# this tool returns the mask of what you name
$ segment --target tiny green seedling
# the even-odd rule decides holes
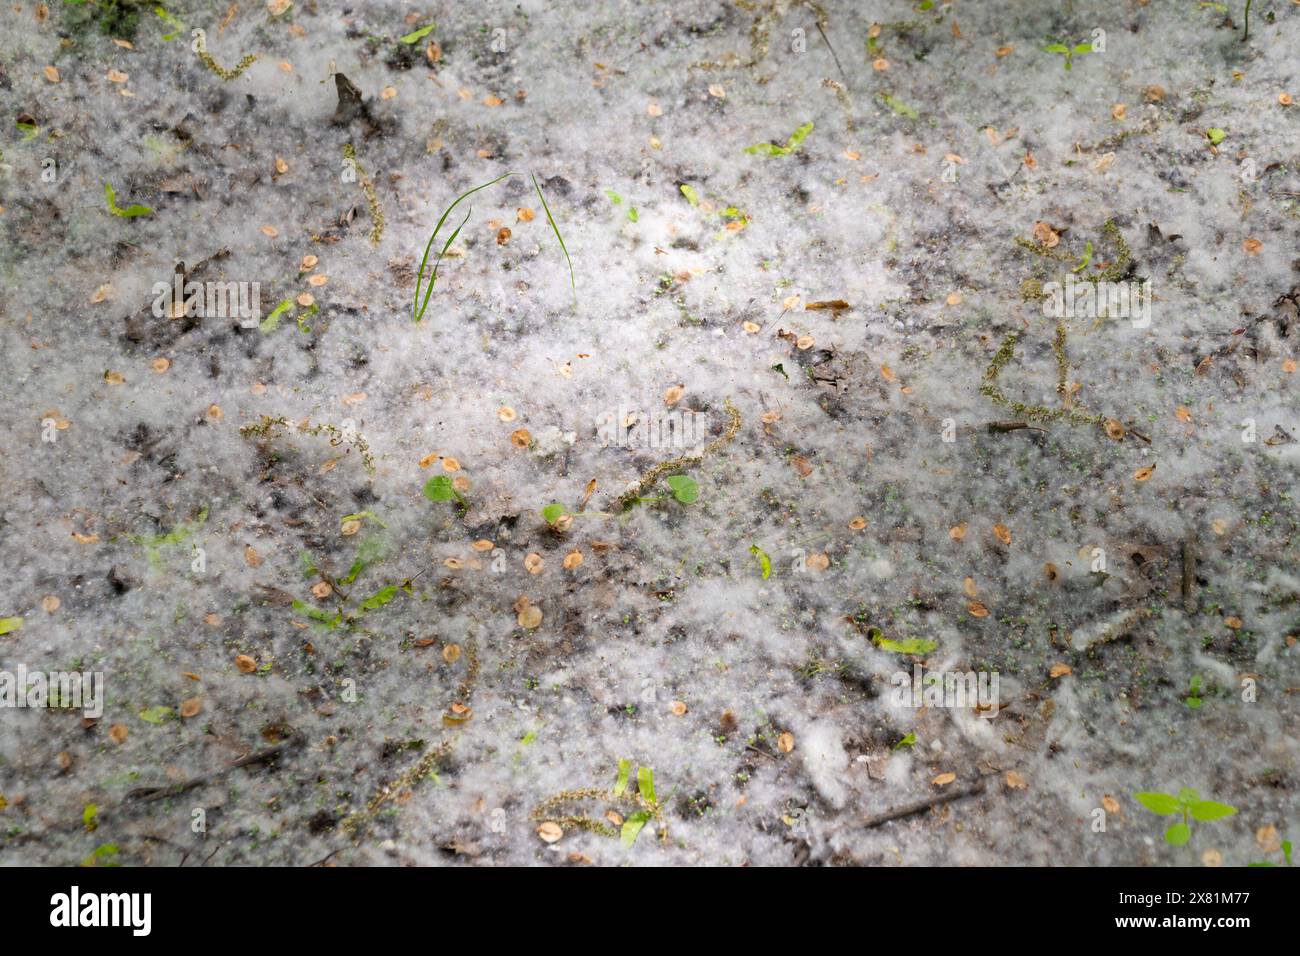
[[[1050,44],[1044,48],[1045,52],[1060,54],[1064,57],[1064,69],[1068,71],[1072,70],[1074,56],[1081,56],[1093,51],[1092,43],[1078,43],[1073,46],[1058,42]]]
[[[1217,147],[1226,137],[1226,131],[1220,128],[1209,128],[1206,132],[1206,136],[1211,145]]]
[[[682,194],[692,206],[699,206],[699,197],[697,192],[693,187],[688,184],[682,183],[679,188]]]
[[[694,478],[684,474],[669,475],[665,480],[672,493],[672,497],[682,504],[693,504],[699,499],[699,487]],[[667,496],[659,495],[650,497],[637,497],[630,500],[629,505],[656,503],[667,500]]]
[[[423,487],[423,495],[432,502],[442,502],[456,500],[464,510],[468,505],[466,499],[454,486],[451,479],[445,475],[439,475],[428,480]]]
[[[1094,248],[1090,240],[1086,242],[1083,256],[1080,262],[1072,271],[1077,274],[1085,270],[1092,260]]]
[[[564,506],[559,503],[551,503],[544,507],[541,512],[543,518],[551,527],[555,527],[560,520],[567,512]]]
[[[113,215],[124,218],[130,218],[151,215],[153,210],[142,205],[134,204],[123,209],[117,206],[115,192],[111,184],[105,182],[104,187],[108,210]]]
[[[1285,840],[1280,843],[1280,848],[1283,854],[1285,862],[1287,866],[1292,866],[1292,844],[1290,840]],[[1247,864],[1248,867],[1275,867],[1277,864],[1271,861],[1260,861]]]
[[[638,793],[645,808],[629,815],[624,820],[620,833],[622,845],[629,849],[635,842],[641,831],[650,820],[660,813],[660,803],[657,798],[654,786],[652,769],[648,767],[638,767],[636,777]],[[631,762],[620,758],[614,794],[618,796],[624,795],[628,791]]]
[[[1141,792],[1132,794],[1150,812],[1164,816],[1181,814],[1183,821],[1170,826],[1165,833],[1166,842],[1174,846],[1186,845],[1191,838],[1190,820],[1205,822],[1221,819],[1236,814],[1236,808],[1218,802],[1201,800],[1196,790],[1180,789],[1178,796],[1157,792]]]
[[[789,155],[796,151],[814,128],[814,124],[810,122],[798,127],[789,138],[784,146],[769,142],[756,144],[745,149],[745,154],[772,157]]]
[[[1194,675],[1190,680],[1189,694],[1184,700],[1189,709],[1199,709],[1202,705],[1203,701],[1200,696],[1202,685],[1202,678],[1198,675]]]
[[[405,35],[399,38],[401,43],[409,45],[414,45],[434,30],[434,24],[430,24]]]
[[[750,553],[758,558],[762,577],[765,580],[769,579],[771,574],[771,561],[769,555],[761,548],[756,544],[751,544]]]
[[[910,732],[891,748],[895,751],[899,750],[905,747],[910,747],[915,745],[917,741],[916,735],[914,732]]]
[[[466,223],[473,209],[451,233],[440,250],[431,270],[422,302],[420,296],[430,252],[436,239],[452,210],[462,201],[472,194],[519,174],[514,172],[507,172],[501,176],[473,188],[459,195],[444,212],[438,221],[425,249],[418,273],[413,304],[413,318],[416,323],[421,321],[426,310],[435,284],[440,263]],[[565,243],[547,202],[534,175],[530,174],[536,192],[552,229],[568,264],[575,309],[577,305],[576,281],[572,263]]]

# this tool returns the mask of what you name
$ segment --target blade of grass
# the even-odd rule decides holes
[[[576,284],[572,263],[566,246],[535,176],[530,173],[536,191],[542,204],[548,220],[558,240],[569,267],[575,311],[577,307]]]
[[[500,177],[471,189],[457,197],[441,216],[426,246],[417,277],[417,282],[413,307],[413,320],[418,323],[425,312],[435,284],[438,264],[455,237],[455,232],[444,246],[433,269],[423,302],[420,302],[420,292],[423,274],[428,262],[428,255],[438,234],[452,210],[463,200],[470,195],[517,174],[509,171]]]

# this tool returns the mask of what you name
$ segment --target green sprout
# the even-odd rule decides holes
[[[124,209],[117,206],[115,192],[111,184],[105,182],[104,187],[108,210],[113,215],[124,218],[129,218],[148,215],[152,214],[153,210],[142,205],[134,204]]]
[[[567,512],[564,506],[559,503],[551,503],[543,508],[541,513],[547,524],[553,527]]]
[[[426,26],[400,37],[400,42],[409,45],[417,43],[426,36],[433,31],[435,24],[430,24]]]
[[[761,548],[756,544],[751,544],[750,549],[750,553],[758,558],[762,577],[765,580],[769,579],[771,574],[771,561],[769,555]]]
[[[451,479],[447,476],[441,475],[430,478],[423,488],[423,494],[429,501],[440,502],[457,500],[463,509],[468,507],[467,502],[463,495],[455,489]]]
[[[1244,42],[1248,41],[1249,31],[1249,17],[1252,0],[1246,0],[1244,11],[1244,30],[1242,40]]]
[[[1212,146],[1218,146],[1226,137],[1226,131],[1220,128],[1211,128],[1206,131],[1206,136]]]
[[[1191,679],[1190,683],[1189,694],[1185,699],[1186,705],[1191,709],[1199,709],[1203,702],[1200,696],[1202,685],[1202,678],[1198,675],[1194,675]]]
[[[1064,68],[1067,72],[1072,69],[1073,60],[1075,56],[1082,55],[1092,52],[1093,48],[1091,43],[1079,43],[1072,47],[1066,44],[1057,42],[1050,44],[1044,48],[1045,52],[1060,54],[1064,56]]]
[[[415,322],[421,321],[426,310],[436,281],[438,268],[450,247],[468,220],[471,210],[450,235],[442,247],[433,266],[422,303],[419,297],[431,248],[452,210],[463,200],[472,194],[518,174],[514,172],[507,172],[501,176],[468,190],[456,198],[440,217],[426,246],[418,273],[413,306],[413,318]],[[556,236],[569,267],[575,309],[577,304],[575,277],[570,256],[561,234],[535,176],[532,176],[532,182],[546,214],[549,223]]]
[[[1280,843],[1280,848],[1282,852],[1287,866],[1292,866],[1292,844],[1290,840],[1285,840]],[[1248,867],[1273,867],[1278,865],[1271,861],[1260,861],[1247,864]]]
[[[682,194],[692,206],[699,206],[699,197],[697,192],[694,187],[684,183],[679,187]]]
[[[745,154],[772,157],[789,155],[796,151],[814,128],[812,121],[798,127],[783,146],[771,142],[756,144],[745,149]]]
[[[896,743],[892,749],[896,751],[904,747],[910,747],[915,745],[917,741],[916,735],[914,732],[910,732],[897,743]]]
[[[694,478],[684,474],[669,475],[665,480],[672,493],[672,497],[682,504],[693,504],[699,499],[699,487]],[[667,500],[667,496],[660,495],[649,497],[634,497],[629,500],[630,505],[655,503]]]
[[[1174,847],[1187,844],[1191,837],[1190,820],[1205,822],[1221,819],[1238,813],[1235,807],[1213,801],[1203,801],[1195,790],[1183,788],[1179,791],[1178,796],[1157,792],[1139,792],[1132,795],[1150,812],[1163,816],[1181,814],[1182,822],[1171,825],[1165,832],[1165,841]]]

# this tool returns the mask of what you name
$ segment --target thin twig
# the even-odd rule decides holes
[[[925,799],[900,806],[866,818],[861,823],[862,828],[873,828],[900,819],[967,797],[983,793],[986,785],[982,779],[967,788],[942,792]]]

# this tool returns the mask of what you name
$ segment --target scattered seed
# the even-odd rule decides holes
[[[825,571],[829,566],[830,562],[828,556],[824,553],[812,553],[806,559],[806,565],[808,569],[817,572]]]
[[[963,522],[949,529],[949,537],[957,542],[963,540],[967,532],[968,526],[968,522]]]
[[[675,385],[668,388],[664,394],[664,400],[666,405],[671,407],[681,400],[684,394],[684,386],[680,385]]]
[[[955,781],[957,778],[956,774],[952,772],[944,772],[935,777],[931,783],[936,786],[945,786]]]
[[[780,734],[777,741],[777,747],[780,752],[784,753],[788,753],[792,752],[795,746],[795,739],[792,733],[787,731]]]
[[[526,449],[532,444],[532,438],[530,433],[526,428],[521,428],[514,431],[510,436],[512,444],[517,448]]]
[[[241,654],[236,656],[235,660],[235,664],[238,670],[242,673],[253,673],[257,668],[257,663],[253,657]]]
[[[56,83],[60,82],[60,74],[57,68],[52,65],[47,65],[43,71],[45,78],[51,83]]]
[[[458,460],[452,457],[444,457],[442,460],[442,466],[445,472],[451,473],[459,471],[460,467]]]
[[[535,629],[540,625],[543,616],[540,608],[530,604],[518,612],[517,621],[518,625],[526,629]]]
[[[190,718],[199,714],[202,708],[202,703],[200,698],[191,698],[183,701],[180,708],[180,713],[183,718]]]
[[[164,357],[159,357],[152,360],[151,365],[152,369],[157,373],[161,374],[167,372],[171,364],[170,360]]]
[[[848,527],[852,530],[859,531],[865,528],[867,523],[866,519],[861,516],[856,516],[848,522]]]
[[[244,559],[247,565],[254,568],[260,566],[263,560],[258,551],[250,545],[244,549]]]
[[[807,335],[799,337],[796,341],[796,347],[800,350],[806,351],[815,345],[815,340],[812,336]]]
[[[657,103],[651,102],[647,107],[646,113],[652,117],[657,117],[663,115],[663,110]]]
[[[519,207],[516,212],[517,217],[516,222],[531,222],[535,217],[535,213],[533,209],[528,207]]]
[[[312,594],[318,599],[324,599],[330,596],[333,590],[332,586],[327,582],[321,581],[314,585],[311,590]]]
[[[973,601],[968,604],[968,612],[974,617],[979,618],[983,618],[988,616],[990,612],[986,606],[979,602]]]
[[[1122,423],[1114,419],[1107,419],[1104,424],[1106,434],[1112,439],[1117,441],[1122,439],[1125,434],[1125,429]]]
[[[977,597],[978,589],[976,583],[972,577],[968,576],[963,579],[963,591],[968,597],[973,599]]]
[[[340,532],[343,536],[351,536],[356,534],[361,528],[361,521],[357,519],[350,519],[342,524]]]
[[[120,745],[125,742],[129,735],[129,730],[127,726],[121,723],[110,726],[108,733],[109,739],[114,743]]]
[[[1072,668],[1068,665],[1063,663],[1059,663],[1052,666],[1049,673],[1053,679],[1072,674]]]
[[[1012,539],[1011,530],[1004,525],[999,523],[994,525],[993,530],[994,534],[1003,545],[1010,546]]]
[[[1248,255],[1253,256],[1257,255],[1261,250],[1263,245],[1261,241],[1254,237],[1246,239],[1243,243],[1243,249]]]
[[[1028,784],[1026,778],[1016,771],[1008,771],[1005,775],[1005,781],[1008,788],[1020,790],[1026,789]]]
[[[1293,101],[1292,95],[1286,92],[1282,92],[1278,94],[1277,100],[1280,105],[1284,106],[1288,106],[1292,105]]]
[[[450,643],[445,645],[442,651],[442,656],[445,662],[449,664],[455,664],[461,657],[461,649],[459,645],[455,643]]]
[[[1243,621],[1239,617],[1232,616],[1225,618],[1224,623],[1228,628],[1235,630],[1240,629],[1243,625]]]
[[[1111,111],[1112,117],[1116,120],[1123,121],[1126,117],[1126,105],[1121,103],[1113,105]]]
[[[1147,481],[1152,475],[1155,469],[1154,465],[1140,467],[1135,471],[1133,476],[1136,481],[1141,482]]]
[[[761,328],[759,325],[751,321],[746,321],[741,325],[744,331],[749,334],[755,334],[759,332]]]
[[[540,554],[533,552],[526,555],[524,562],[524,566],[529,573],[534,575],[538,574],[543,570],[544,562]]]
[[[539,825],[537,832],[540,838],[545,842],[549,844],[555,843],[561,839],[563,835],[563,831],[559,824],[551,821],[546,821]]]
[[[61,605],[61,599],[55,595],[46,595],[42,600],[41,604],[44,611],[51,614],[58,610]]]
[[[575,549],[566,555],[562,562],[565,569],[572,570],[580,566],[583,562],[584,558],[581,552]]]
[[[682,716],[686,714],[688,709],[686,704],[683,701],[675,700],[671,702],[669,710],[676,716]]]

